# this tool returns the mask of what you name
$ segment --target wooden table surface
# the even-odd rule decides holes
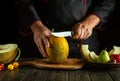
[[[5,68],[4,71],[0,71],[0,81],[120,81],[120,69],[118,68],[119,69],[109,70],[97,70],[85,68],[74,70],[60,70],[48,69],[44,69],[27,66],[23,66],[25,67],[20,67],[11,71]]]

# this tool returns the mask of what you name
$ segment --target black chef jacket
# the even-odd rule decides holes
[[[99,40],[97,34],[96,29],[104,29],[104,26],[107,21],[107,20],[109,16],[112,12],[114,7],[115,0],[15,0],[16,8],[17,12],[18,10],[19,16],[21,29],[23,29],[23,32],[29,31],[26,29],[29,29],[29,25],[33,24],[31,23],[37,20],[40,20],[50,29],[54,28],[55,31],[58,31],[71,30],[74,24],[81,21],[90,14],[94,14],[100,18],[100,24],[94,28],[92,36],[85,41],[82,42],[90,45],[90,50],[99,50],[97,49],[99,45]],[[69,39],[73,42],[74,42],[76,46],[76,44],[75,40],[73,40]],[[74,47],[74,45],[72,46],[71,44],[71,47]],[[73,49],[75,48],[70,48]]]

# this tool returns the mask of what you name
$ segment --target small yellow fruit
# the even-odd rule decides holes
[[[9,64],[7,68],[10,70],[13,70],[14,68],[15,67],[11,64]]]
[[[19,63],[17,62],[13,62],[13,64],[14,68],[18,68],[19,67]]]

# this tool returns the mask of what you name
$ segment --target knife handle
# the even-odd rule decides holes
[[[73,37],[75,33],[73,32],[75,31],[71,31],[71,36]]]

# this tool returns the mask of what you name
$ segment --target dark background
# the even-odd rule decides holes
[[[14,4],[12,0],[5,0],[0,2],[0,44],[13,43],[17,43],[22,52],[21,58],[22,57],[41,57],[39,53],[36,53],[36,50],[38,50],[33,48],[36,48],[36,46],[33,42],[33,39],[31,35],[26,37],[21,35],[19,32],[18,27],[18,21],[16,13]],[[101,36],[102,38],[103,43],[103,47],[109,48],[108,49],[108,50],[112,48],[113,44],[114,45],[120,46],[120,20],[119,22],[120,16],[120,0],[116,0],[116,3],[114,11],[111,15],[109,19],[108,26],[108,28],[104,31],[103,31]]]

